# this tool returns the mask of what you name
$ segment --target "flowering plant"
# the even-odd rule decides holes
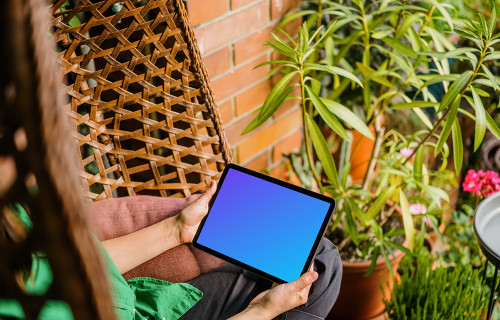
[[[497,173],[489,170],[485,171],[481,170],[477,171],[470,169],[467,174],[462,185],[463,190],[474,194],[481,198],[486,198],[499,191],[500,191],[500,179]]]
[[[368,272],[374,270],[377,258],[382,256],[390,270],[389,256],[397,249],[408,252],[413,249],[418,229],[426,231],[425,216],[436,231],[436,215],[442,212],[441,205],[450,201],[447,192],[432,181],[445,173],[449,158],[453,157],[456,172],[460,172],[463,159],[463,138],[457,115],[462,114],[475,120],[474,148],[479,148],[487,129],[500,138],[500,130],[488,113],[481,99],[485,92],[480,86],[488,86],[496,91],[500,91],[500,84],[488,69],[488,61],[500,58],[493,45],[500,41],[500,34],[494,34],[494,24],[479,16],[480,22],[454,19],[450,16],[453,6],[437,0],[331,1],[307,1],[311,8],[291,14],[281,24],[285,24],[300,16],[306,20],[299,31],[297,40],[280,29],[268,44],[280,59],[265,62],[261,66],[272,66],[270,75],[279,72],[284,73],[242,134],[250,132],[270,119],[284,101],[297,98],[302,108],[303,150],[300,167],[292,156],[291,163],[304,186],[314,188],[335,198],[338,204],[329,229],[329,235],[338,245],[339,251],[355,252],[360,259],[373,261]],[[423,129],[412,132],[398,132],[383,121],[389,112],[412,112],[418,117]],[[363,179],[359,184],[350,177],[351,164],[357,149],[370,155]],[[331,147],[324,135],[321,126],[329,128],[341,140],[337,160],[333,157]],[[447,39],[450,32],[471,40],[474,47],[457,48]],[[360,141],[353,143],[352,132],[358,132],[362,139],[374,140],[373,150],[361,150]],[[448,59],[459,59],[467,63],[462,71],[453,74]],[[438,83],[444,87],[443,95],[435,95],[431,87]],[[439,159],[441,165],[437,169],[430,164],[431,159]],[[399,237],[407,240],[407,249],[394,239]],[[411,214],[410,204],[421,204],[413,209],[418,215]],[[450,137],[453,144],[452,154],[447,142]]]

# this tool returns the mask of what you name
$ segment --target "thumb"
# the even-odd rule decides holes
[[[207,207],[210,200],[214,194],[216,190],[216,186],[217,184],[215,180],[212,180],[207,190],[195,201],[195,205],[200,206]]]
[[[318,277],[318,273],[314,271],[308,271],[296,280],[288,284],[290,290],[295,292],[300,291],[310,286]]]

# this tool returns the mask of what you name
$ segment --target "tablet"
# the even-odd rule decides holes
[[[335,208],[335,201],[331,198],[236,165],[228,164],[223,172],[216,192],[211,201],[208,214],[201,222],[193,241],[194,246],[217,257],[244,268],[277,283],[292,282],[308,271],[327,225]]]

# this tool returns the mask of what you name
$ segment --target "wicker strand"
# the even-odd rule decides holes
[[[182,26],[190,47],[190,52],[195,63],[195,69],[199,72],[202,83],[202,89],[206,91],[205,93],[207,97],[209,107],[218,132],[222,141],[222,146],[225,159],[227,163],[233,163],[233,158],[232,153],[223,128],[222,120],[217,110],[214,93],[206,67],[202,60],[200,50],[195,37],[194,31],[189,21],[188,15],[183,0],[175,0],[177,11],[180,15]]]

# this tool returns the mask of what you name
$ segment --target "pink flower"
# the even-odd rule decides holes
[[[409,211],[414,215],[425,214],[427,213],[427,209],[425,205],[423,204],[415,203],[417,204],[409,204]]]
[[[414,150],[415,149],[409,148],[403,148],[399,150],[400,154],[404,157],[407,158],[411,156],[413,154]]]
[[[470,169],[467,173],[462,186],[464,191],[468,191],[484,198],[489,196],[499,191],[500,191],[500,179],[497,173],[489,170],[485,172],[482,169],[477,172],[472,169]]]

